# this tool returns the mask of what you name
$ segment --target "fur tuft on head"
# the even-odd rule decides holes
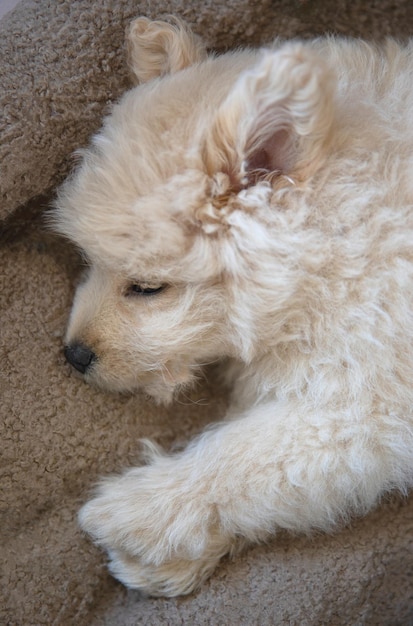
[[[196,63],[203,61],[207,55],[203,42],[181,21],[171,16],[173,23],[169,23],[161,21],[151,21],[145,17],[139,17],[130,24],[127,33],[128,64],[132,74],[138,83],[143,83],[161,76],[174,73]]]

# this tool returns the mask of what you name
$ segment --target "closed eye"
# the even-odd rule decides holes
[[[159,293],[165,289],[166,285],[154,286],[148,286],[144,284],[134,283],[129,285],[126,291],[126,296],[135,296],[133,295],[142,296],[151,296]]]

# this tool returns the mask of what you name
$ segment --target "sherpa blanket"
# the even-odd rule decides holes
[[[168,448],[189,438],[225,413],[225,393],[213,379],[170,408],[161,410],[141,397],[110,396],[87,386],[68,369],[62,354],[62,336],[81,263],[72,247],[45,231],[42,215],[55,186],[70,169],[72,150],[85,144],[111,103],[129,86],[124,53],[124,28],[131,18],[142,14],[155,19],[172,13],[185,18],[212,48],[265,43],[277,35],[307,37],[327,32],[381,39],[388,34],[403,38],[413,32],[413,5],[411,0],[237,0],[93,0],[24,0],[0,22],[0,309],[0,386],[1,408],[0,490],[0,624],[9,625],[195,625],[298,625],[302,626],[413,625],[413,499],[392,496],[367,517],[330,536],[298,537],[282,533],[269,544],[255,547],[233,561],[225,560],[209,582],[190,597],[166,600],[145,598],[114,581],[106,571],[105,556],[79,531],[75,516],[97,478],[138,462],[138,438],[149,437]]]

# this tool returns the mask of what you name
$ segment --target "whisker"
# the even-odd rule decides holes
[[[189,365],[190,368],[193,368],[202,367],[214,364],[220,362],[220,359],[218,358],[215,359],[207,362],[202,363],[198,363],[193,365]]]
[[[185,406],[193,405],[204,406],[208,406],[209,402],[207,398],[202,398],[198,400],[194,400],[188,396],[186,395],[181,391],[180,394],[189,402],[183,402],[177,398],[175,403]]]
[[[172,377],[171,374],[169,370],[166,365],[162,363],[161,365],[160,363],[160,369],[164,383],[165,383],[166,386],[168,383],[165,377],[165,370],[171,380]]]

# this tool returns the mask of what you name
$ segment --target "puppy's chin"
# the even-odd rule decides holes
[[[168,388],[166,387],[154,386],[152,387],[147,387],[141,390],[153,401],[158,405],[163,405],[165,406],[171,404],[174,398],[177,393],[177,387]]]
[[[125,395],[142,394],[147,396],[158,405],[166,405],[171,404],[173,400],[183,387],[192,386],[189,384],[176,383],[165,381],[160,375],[152,380],[148,380],[148,376],[143,375],[142,379],[138,376],[133,380],[128,381],[126,378],[118,377],[93,370],[83,375],[75,372],[75,375],[82,379],[87,384],[102,391]]]

